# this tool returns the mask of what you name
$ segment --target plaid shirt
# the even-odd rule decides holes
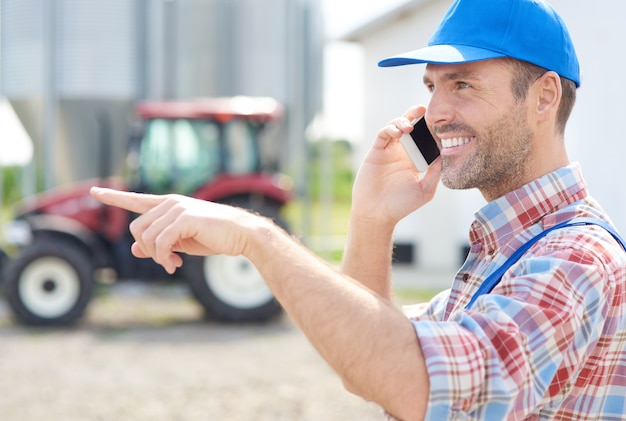
[[[587,192],[580,168],[573,164],[538,179],[488,204],[476,213],[470,232],[471,249],[466,261],[456,276],[451,289],[441,293],[426,305],[408,307],[404,310],[413,322],[423,350],[430,379],[430,394],[427,420],[622,420],[626,418],[626,254],[609,233],[597,226],[571,227],[556,230],[533,246],[519,261],[508,270],[491,293],[480,297],[469,310],[463,309],[481,283],[525,242],[546,228],[573,217],[584,216],[607,220],[607,216]]]

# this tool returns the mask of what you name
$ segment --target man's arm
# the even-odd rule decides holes
[[[386,299],[379,296],[352,279],[340,273],[302,247],[297,246],[292,240],[269,226],[258,235],[259,246],[263,243],[265,247],[254,247],[255,253],[250,256],[268,282],[277,299],[325,360],[341,377],[347,388],[352,392],[378,404],[402,420],[422,420],[425,414],[429,393],[429,382],[421,349],[412,323]],[[269,250],[280,250],[278,254],[273,254]]]
[[[391,284],[392,238],[395,225],[403,218],[432,199],[438,185],[441,166],[440,160],[435,161],[422,178],[408,157],[398,139],[413,128],[409,121],[422,115],[426,109],[422,107],[415,107],[407,111],[403,117],[392,121],[379,131],[373,144],[358,172],[353,189],[353,198],[348,237],[341,268],[343,273],[347,274],[387,299],[391,300]]]
[[[393,245],[392,241],[393,227],[382,227],[363,221],[356,221],[354,217],[350,221],[348,235],[341,266],[341,271],[386,299],[391,301],[392,296],[391,269],[392,251]]]

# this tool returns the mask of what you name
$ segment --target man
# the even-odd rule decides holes
[[[508,270],[490,293],[474,296],[482,282],[531,237],[577,215],[607,221],[607,216],[587,193],[579,166],[569,163],[564,144],[564,130],[580,81],[577,57],[564,24],[550,6],[539,0],[492,0],[487,8],[483,0],[456,0],[426,48],[381,61],[381,66],[427,63],[423,81],[432,94],[428,108],[414,107],[379,131],[355,181],[348,242],[340,272],[318,259],[270,221],[239,209],[178,196],[154,196],[94,189],[92,194],[101,201],[143,214],[130,225],[136,241],[132,248],[136,256],[153,258],[170,273],[183,263],[178,253],[245,255],[258,267],[277,299],[351,391],[382,406],[389,415],[404,420],[484,419],[577,419],[618,420],[626,410],[626,260],[624,251],[606,230],[596,226],[568,227],[555,230],[538,242]],[[470,232],[471,249],[450,290],[440,294],[430,304],[408,308],[408,317],[392,304],[391,279],[392,232],[398,220],[431,201],[440,178],[451,189],[478,188],[489,203],[477,213]],[[409,122],[423,114],[441,149],[441,156],[421,177],[397,140],[413,129]]]

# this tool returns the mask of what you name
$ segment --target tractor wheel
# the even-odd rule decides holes
[[[82,315],[91,297],[93,289],[93,268],[84,252],[68,242],[47,240],[36,242],[22,250],[16,258],[8,264],[5,275],[5,291],[8,302],[16,318],[24,324],[42,326],[65,325],[70,324]]]
[[[282,309],[256,268],[246,257],[238,256],[214,255],[216,256],[184,256],[185,261],[181,269],[183,277],[188,281],[193,294],[203,307],[210,318],[225,322],[252,322],[268,320],[280,314]],[[279,216],[278,207],[265,203],[253,203],[247,198],[240,197],[225,203],[248,209],[252,209],[260,214],[271,218],[280,226],[286,229],[287,225]]]
[[[207,316],[218,321],[227,322],[247,322],[268,320],[281,312],[281,308],[274,298],[272,293],[255,267],[249,260],[242,256],[237,256],[215,255],[217,256],[185,256],[185,261],[182,268],[184,276],[189,283],[192,293],[204,308]]]

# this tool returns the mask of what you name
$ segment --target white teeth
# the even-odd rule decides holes
[[[470,142],[471,138],[469,137],[456,137],[458,138],[454,138],[442,139],[442,147],[445,148],[449,148],[458,146],[466,144]]]

